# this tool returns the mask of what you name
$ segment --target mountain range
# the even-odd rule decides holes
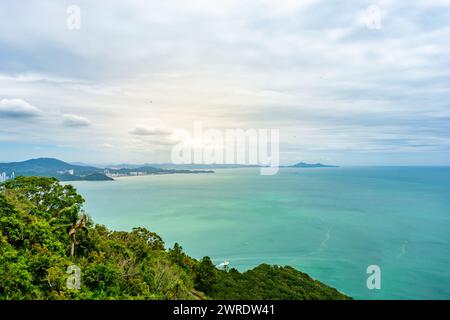
[[[100,168],[95,166],[78,163],[69,163],[53,158],[38,158],[20,162],[0,163],[0,173],[5,172],[7,176],[11,176],[14,171],[15,177],[20,175],[27,176],[41,176],[54,177],[62,181],[77,181],[81,180],[92,181],[107,181],[120,176],[131,176],[155,174],[181,174],[214,173],[213,169],[243,168],[262,167],[258,165],[224,164],[182,164],[180,165],[168,163],[160,164],[150,164],[138,165],[126,164],[114,165]],[[337,166],[321,164],[322,163],[309,164],[304,162],[300,162],[289,166],[282,166],[282,168],[316,168],[337,167]]]
[[[134,169],[142,167],[149,167],[163,169],[195,170],[202,169],[225,169],[248,168],[260,168],[265,166],[256,164],[252,164],[248,165],[244,164],[185,164],[163,163],[152,163],[138,164],[120,163],[122,164],[96,165],[96,167],[107,168],[121,168]],[[300,162],[292,165],[280,166],[280,168],[333,168],[339,166],[332,165],[328,165],[320,163],[316,163],[312,164],[303,162]],[[91,165],[77,162],[73,164],[82,165]]]
[[[0,173],[5,172],[7,176],[11,176],[13,172],[17,176],[39,176],[54,177],[61,181],[78,181],[82,180],[91,181],[105,181],[114,180],[113,177],[122,176],[148,175],[151,174],[177,174],[181,173],[186,174],[209,173],[214,173],[210,170],[187,170],[165,169],[148,166],[129,168],[101,168],[76,164],[72,164],[53,158],[38,158],[27,160],[22,162],[0,163]]]

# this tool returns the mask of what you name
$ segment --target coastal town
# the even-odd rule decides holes
[[[7,180],[11,180],[15,179],[15,174],[13,171],[9,177],[6,173],[7,172],[2,172],[0,175],[0,183],[3,183],[7,181]]]

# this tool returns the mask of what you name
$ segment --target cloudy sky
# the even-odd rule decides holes
[[[0,2],[0,161],[11,161],[44,156],[91,163],[148,162],[170,161],[171,133],[176,128],[192,129],[194,121],[201,121],[205,127],[220,129],[233,128],[275,128],[280,130],[282,162],[316,161],[346,165],[450,165],[450,0],[376,1],[263,0],[121,1],[39,1]],[[77,24],[69,5],[80,7],[80,29]]]

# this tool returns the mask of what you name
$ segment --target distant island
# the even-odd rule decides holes
[[[53,158],[38,158],[20,162],[0,163],[0,183],[18,176],[30,176],[53,177],[61,181],[113,181],[115,177],[152,175],[157,174],[186,174],[215,173],[211,170],[183,170],[157,168],[149,166],[130,168],[100,168],[92,166],[88,166],[72,164]]]
[[[284,166],[282,167],[293,168],[335,168],[340,166],[332,165],[327,165],[319,163],[311,164],[303,162],[299,162],[299,163],[292,165],[288,166]]]

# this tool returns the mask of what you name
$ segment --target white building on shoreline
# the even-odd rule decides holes
[[[7,180],[11,180],[15,179],[15,174],[16,173],[12,172],[11,176],[9,176],[5,173],[7,172],[2,172],[0,175],[0,183],[3,183],[7,181]]]

